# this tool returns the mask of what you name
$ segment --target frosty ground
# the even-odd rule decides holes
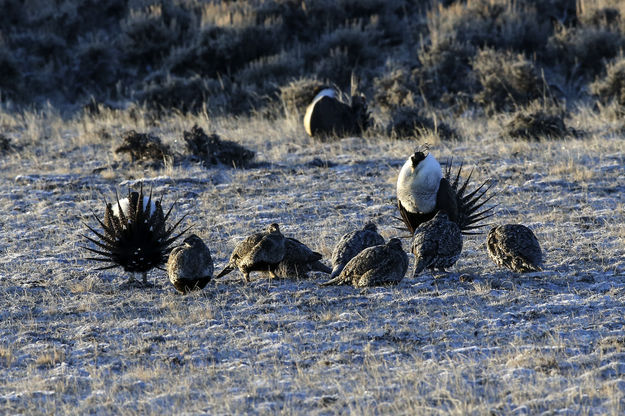
[[[161,270],[148,274],[155,288],[129,289],[122,286],[128,275],[120,270],[96,271],[83,249],[84,222],[95,226],[90,210],[101,216],[105,202],[142,182],[168,207],[177,200],[173,218],[188,214],[184,222],[209,245],[218,271],[224,266],[235,244],[248,234],[277,221],[287,236],[294,236],[323,254],[326,264],[340,235],[374,219],[385,238],[400,236],[407,251],[410,240],[402,229],[395,206],[395,182],[398,170],[418,142],[393,140],[373,135],[321,144],[308,138],[296,119],[217,119],[176,115],[157,120],[136,119],[125,113],[66,120],[46,111],[16,116],[3,112],[0,122],[17,147],[0,159],[0,380],[0,414],[237,414],[246,413],[269,414],[622,414],[625,410],[625,163],[623,130],[588,111],[577,112],[569,124],[585,133],[576,138],[519,142],[499,137],[501,120],[460,117],[454,122],[464,139],[442,142],[430,136],[431,150],[441,162],[452,156],[469,167],[475,166],[474,184],[492,176],[496,183],[494,223],[520,222],[535,230],[546,256],[545,272],[519,276],[497,268],[487,257],[483,235],[466,238],[462,257],[448,275],[407,276],[398,286],[357,290],[350,287],[317,287],[327,276],[318,274],[301,281],[257,279],[246,285],[237,271],[192,295],[178,295]],[[170,161],[162,168],[134,166],[111,153],[122,131],[133,129],[155,133],[178,150],[183,132],[195,124],[238,141],[257,152],[256,165],[250,169],[206,168],[183,161]]]

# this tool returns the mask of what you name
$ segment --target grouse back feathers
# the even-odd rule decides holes
[[[397,284],[403,279],[408,267],[408,258],[402,247],[400,239],[392,238],[388,243],[369,247],[363,250],[350,260],[338,276],[320,285],[323,286],[334,285],[351,284],[355,287],[365,287]]]
[[[445,212],[439,211],[432,219],[419,225],[416,230],[413,237],[411,250],[415,257],[415,266],[413,275],[416,278],[425,268],[442,270],[455,264],[461,254],[463,243],[463,237],[459,226],[455,222],[451,221]]]
[[[273,275],[271,268],[279,263],[284,258],[285,252],[285,238],[280,231],[278,224],[274,223],[267,227],[265,231],[252,234],[235,246],[233,252],[227,265],[215,278],[221,278],[237,268],[241,271],[246,282],[249,282],[249,274],[253,271],[266,271]]]
[[[378,245],[382,245],[385,243],[384,239],[377,231],[377,227],[374,223],[369,222],[362,229],[349,232],[343,235],[333,250],[332,259],[332,271],[329,279],[331,279],[339,275],[347,263],[356,255],[366,248]]]
[[[182,245],[175,247],[171,252],[167,264],[167,270],[169,279],[175,289],[182,293],[187,293],[193,290],[203,289],[213,276],[214,266],[210,251],[201,238],[194,234],[191,234],[184,240]]]
[[[506,267],[511,270],[519,273],[541,271],[543,262],[543,254],[539,243],[533,232],[526,226],[519,224],[508,224],[492,227],[487,236],[487,250],[490,258],[500,267]]]
[[[282,260],[269,268],[275,277],[282,278],[308,278],[308,272],[313,271],[318,271],[326,273],[332,272],[328,267],[321,263],[322,255],[312,250],[303,243],[293,238],[287,237],[285,240],[285,253]]]

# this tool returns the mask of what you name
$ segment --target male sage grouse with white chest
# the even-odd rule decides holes
[[[253,271],[261,271],[268,272],[275,277],[271,269],[275,266],[284,258],[285,252],[285,238],[280,231],[278,224],[274,223],[267,227],[265,231],[250,235],[236,246],[227,265],[215,278],[221,278],[237,268],[242,272],[245,282],[249,282],[249,274]]]
[[[369,222],[362,229],[349,232],[343,235],[333,250],[332,259],[332,271],[330,280],[339,275],[347,263],[356,255],[366,248],[378,245],[383,245],[385,242],[383,237],[378,233],[376,224]]]
[[[446,267],[450,267],[456,263],[462,251],[463,239],[461,231],[458,225],[454,222],[449,220],[447,214],[443,211],[438,211],[432,219],[419,225],[416,230],[413,237],[411,250],[415,257],[415,264],[413,276],[415,279],[425,268],[432,269],[437,269],[444,272]]]
[[[270,266],[270,270],[276,278],[290,278],[303,279],[308,278],[308,272],[313,271],[318,271],[326,273],[332,272],[328,267],[320,262],[322,255],[312,250],[308,246],[293,238],[285,237],[285,254],[283,258],[278,264]]]
[[[343,137],[353,135],[359,135],[368,128],[371,122],[366,100],[365,97],[357,92],[357,79],[352,75],[351,90],[351,102],[347,104],[339,100],[334,89],[326,87],[322,87],[306,110],[304,118],[304,126],[307,133],[312,137],[326,138],[333,135],[339,137]]]
[[[175,289],[182,293],[187,293],[193,290],[203,289],[213,276],[214,267],[212,258],[209,249],[199,236],[191,234],[184,240],[182,245],[175,247],[171,252],[167,264],[167,270],[169,279]]]
[[[519,224],[507,224],[492,227],[487,236],[487,250],[490,258],[500,267],[506,267],[514,272],[522,273],[527,272],[542,271],[543,257],[541,247],[534,233],[526,226]]]
[[[339,275],[333,279],[321,284],[321,286],[351,284],[357,288],[398,284],[403,278],[407,270],[409,261],[407,256],[402,247],[400,239],[392,238],[386,244],[369,247],[363,250],[349,261]]]
[[[100,219],[94,212],[93,216],[102,228],[102,232],[86,224],[97,239],[84,235],[83,237],[96,245],[98,249],[82,246],[87,250],[100,256],[88,259],[111,264],[97,269],[102,270],[120,267],[125,271],[131,273],[128,284],[137,284],[134,273],[141,273],[143,278],[141,285],[147,286],[147,272],[154,268],[160,268],[165,264],[173,242],[189,229],[173,234],[185,216],[168,228],[167,223],[174,205],[164,215],[161,200],[153,200],[152,195],[144,196],[142,184],[139,192],[128,190],[128,197],[120,200],[116,194],[116,204],[106,203],[104,218]]]
[[[482,227],[479,222],[493,215],[492,208],[479,209],[493,197],[483,198],[492,185],[485,182],[471,192],[466,191],[473,171],[470,172],[466,180],[461,185],[460,180],[462,164],[459,168],[456,175],[452,175],[452,163],[448,163],[444,176],[440,165],[433,155],[424,151],[417,150],[404,164],[398,176],[397,185],[397,193],[398,207],[403,221],[412,235],[419,225],[432,219],[439,210],[445,211],[451,221],[455,222],[460,228],[461,232],[466,235],[475,234],[472,230]]]

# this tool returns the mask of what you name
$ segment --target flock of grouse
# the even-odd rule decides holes
[[[482,208],[493,196],[485,196],[491,185],[485,182],[472,191],[468,191],[471,172],[465,180],[461,181],[462,165],[453,176],[451,161],[443,172],[440,164],[426,148],[419,148],[411,155],[400,170],[397,181],[397,202],[401,218],[412,236],[411,251],[415,257],[413,276],[417,276],[426,269],[443,271],[454,265],[461,255],[464,235],[478,234],[475,230],[484,225],[479,222],[493,215],[493,207]],[[100,269],[119,267],[130,273],[143,273],[142,286],[147,284],[147,271],[165,265],[170,281],[177,290],[183,293],[204,288],[213,277],[214,267],[209,247],[196,235],[191,233],[179,246],[171,247],[188,229],[176,231],[184,217],[171,226],[166,226],[173,207],[165,214],[160,200],[154,200],[151,193],[145,196],[142,186],[139,192],[128,190],[127,198],[116,197],[116,203],[107,203],[103,220],[94,215],[102,230],[86,225],[95,237],[83,236],[97,247],[83,247],[98,256],[89,259],[110,263]],[[341,237],[332,254],[332,269],[320,262],[322,256],[294,238],[282,235],[278,224],[273,223],[263,231],[248,236],[235,247],[227,265],[214,278],[220,278],[238,268],[247,283],[251,272],[258,271],[275,278],[306,278],[311,271],[329,273],[331,278],[321,286],[345,284],[361,287],[396,284],[402,280],[408,270],[409,260],[398,237],[385,242],[374,223],[367,223],[363,229],[349,232]],[[308,107],[304,119],[306,131],[312,136],[335,134],[358,134],[367,126],[369,115],[364,97],[355,93],[352,87],[352,104],[341,103],[332,89],[323,88]],[[496,264],[516,272],[529,272],[542,270],[542,252],[537,239],[530,229],[520,224],[494,226],[488,233],[486,242],[488,254]]]

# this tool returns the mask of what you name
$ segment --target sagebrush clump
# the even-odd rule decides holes
[[[590,91],[604,103],[614,100],[621,106],[625,106],[625,60],[622,55],[607,65],[605,77],[598,77],[594,82],[590,84]]]
[[[166,158],[171,156],[171,151],[169,146],[163,143],[159,137],[148,133],[140,133],[132,130],[122,134],[122,143],[115,149],[115,153],[126,153],[130,156],[131,162],[148,162],[158,164],[163,163]]]
[[[254,158],[255,153],[236,142],[222,139],[219,135],[215,134],[207,135],[200,126],[195,125],[190,131],[184,131],[183,137],[187,151],[197,160],[201,161],[206,167],[214,165],[221,164],[226,166],[239,168],[248,166]]]
[[[534,102],[527,106],[518,110],[512,114],[509,120],[503,127],[504,136],[533,140],[539,140],[544,138],[551,139],[556,139],[575,134],[574,130],[567,127],[564,120],[565,113],[563,108],[553,103],[548,103]]]
[[[474,95],[474,101],[485,108],[487,112],[502,111],[509,111],[519,106],[524,106],[544,95],[546,87],[533,63],[526,59],[523,55],[501,52],[491,49],[486,49],[479,52],[473,61],[473,67],[480,84],[480,91]]]
[[[420,137],[425,135],[432,134],[443,140],[447,140],[459,137],[456,131],[445,123],[437,119],[436,115],[430,116],[418,108],[414,107],[399,107],[391,112],[391,117],[386,129],[386,134],[391,137],[400,139]]]

